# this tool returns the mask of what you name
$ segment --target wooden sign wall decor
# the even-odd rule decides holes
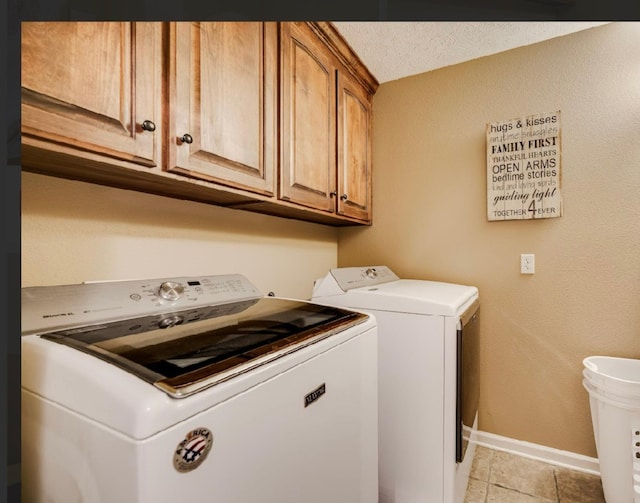
[[[500,220],[553,218],[562,216],[561,179],[561,154],[560,111],[533,115],[487,124],[486,131],[487,155],[487,216],[489,221]]]

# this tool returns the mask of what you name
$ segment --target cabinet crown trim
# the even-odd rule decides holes
[[[371,95],[375,94],[379,84],[377,80],[342,36],[333,25],[331,22],[310,22],[309,24],[314,31],[323,41],[332,52],[352,75],[362,84]]]

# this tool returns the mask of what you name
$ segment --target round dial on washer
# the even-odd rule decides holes
[[[159,293],[160,297],[166,300],[174,301],[180,298],[184,292],[184,287],[181,283],[177,282],[170,281],[166,281],[161,284],[159,289]]]
[[[159,328],[169,328],[183,323],[184,322],[184,318],[182,316],[176,315],[175,316],[171,316],[163,319],[158,323]]]
[[[365,273],[368,278],[373,279],[377,278],[377,276],[378,274],[376,269],[374,268],[370,268],[366,269]]]

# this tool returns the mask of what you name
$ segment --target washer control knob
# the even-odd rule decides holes
[[[170,281],[166,281],[161,284],[159,290],[159,296],[163,299],[171,301],[174,301],[180,298],[184,292],[184,287],[181,283],[177,282]]]
[[[184,318],[178,315],[174,315],[163,319],[158,323],[158,327],[162,329],[169,328],[173,327],[174,326],[182,324],[184,322]]]
[[[375,268],[370,268],[366,269],[365,273],[368,278],[373,279],[377,278],[378,274]]]

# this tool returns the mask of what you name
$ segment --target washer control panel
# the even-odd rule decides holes
[[[212,276],[167,278],[147,280],[115,281],[85,283],[73,285],[34,287],[26,287],[21,290],[22,314],[22,335],[53,330],[65,327],[80,326],[153,314],[158,314],[204,306],[211,306],[261,298],[261,292],[243,276],[238,274]]]

